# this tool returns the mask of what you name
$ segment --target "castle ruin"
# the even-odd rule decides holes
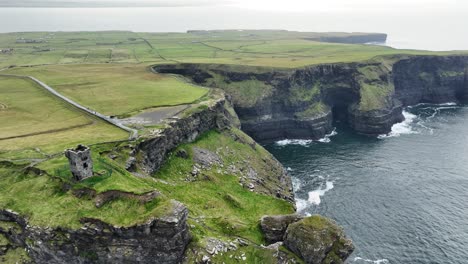
[[[90,149],[87,147],[82,145],[78,145],[78,147],[74,149],[69,149],[65,151],[65,156],[69,159],[70,169],[75,180],[80,181],[93,176],[93,162],[92,162]]]

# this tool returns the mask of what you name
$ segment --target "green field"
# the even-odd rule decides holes
[[[47,227],[80,228],[82,218],[95,218],[117,226],[129,226],[144,222],[153,217],[163,216],[172,209],[171,199],[181,201],[190,211],[188,222],[193,239],[187,254],[188,263],[199,261],[193,251],[203,252],[205,240],[211,236],[229,242],[240,237],[249,241],[250,245],[229,252],[237,256],[247,255],[250,263],[269,263],[276,259],[272,252],[261,246],[265,241],[258,222],[262,215],[294,213],[293,204],[262,193],[272,194],[281,179],[277,177],[282,169],[268,152],[237,128],[203,133],[194,142],[181,145],[171,152],[159,171],[151,175],[144,172],[131,173],[125,169],[126,162],[138,144],[170,126],[169,122],[138,126],[140,138],[129,142],[127,132],[86,113],[57,98],[28,78],[2,76],[1,73],[35,77],[49,85],[60,93],[86,107],[106,115],[121,118],[133,116],[145,110],[157,112],[159,107],[182,105],[185,110],[177,116],[184,117],[208,108],[214,97],[219,96],[219,89],[209,89],[191,84],[180,77],[150,72],[150,65],[184,63],[206,63],[199,68],[212,67],[212,77],[206,80],[206,85],[223,89],[233,96],[235,105],[247,107],[256,104],[263,96],[271,94],[274,87],[254,78],[238,82],[229,80],[215,71],[234,69],[238,72],[255,71],[268,71],[272,68],[293,68],[325,63],[355,62],[380,59],[390,61],[386,55],[407,54],[423,54],[442,55],[468,52],[436,52],[395,49],[383,46],[357,45],[320,42],[321,37],[340,37],[345,33],[318,33],[275,31],[206,31],[183,33],[138,33],[122,31],[94,32],[40,32],[0,34],[0,209],[10,209],[26,217],[32,226]],[[95,176],[78,183],[73,179],[63,150],[79,144],[89,145],[92,151]],[[97,208],[93,197],[75,195],[73,191],[86,189],[99,195],[107,191],[122,191],[137,195],[157,190],[161,195],[146,204],[127,196],[116,198]],[[381,99],[392,92],[391,88],[363,83],[361,108],[375,110],[384,103]],[[195,177],[191,173],[194,167],[193,147],[205,149],[217,154],[222,161]],[[253,191],[238,184],[252,168],[262,181]],[[291,88],[296,100],[310,101],[317,95],[319,86],[312,89]],[[0,260],[15,263],[27,257],[23,249],[10,249]],[[310,118],[324,111],[325,105],[316,102],[300,114],[298,118]],[[378,69],[360,68],[361,74],[371,80],[378,80]],[[213,256],[213,263],[236,263],[228,254]],[[188,157],[183,159],[174,153],[183,149]],[[228,171],[229,165],[239,167],[239,172]],[[0,245],[10,242],[0,235]]]
[[[0,68],[15,65],[65,64],[90,63],[161,63],[188,62],[230,64],[291,68],[321,63],[345,62],[366,60],[379,55],[406,54],[449,54],[449,52],[433,52],[409,50],[400,50],[382,46],[358,45],[318,42],[321,36],[331,35],[336,36],[345,35],[341,33],[318,33],[275,31],[217,31],[186,33],[140,33],[120,31],[110,31],[108,32],[48,32],[0,34],[0,49],[13,48],[12,54],[0,54]],[[38,41],[41,43],[16,43],[19,38]]]
[[[2,127],[0,131],[0,155],[5,157],[12,156],[19,151],[33,150],[37,152],[53,153],[61,151],[68,147],[72,147],[79,143],[91,144],[104,141],[122,140],[128,138],[128,133],[111,125],[82,112],[53,96],[32,81],[25,79],[6,77],[0,77],[0,99],[1,103],[0,116]]]
[[[124,116],[143,109],[164,106],[187,104],[197,100],[209,91],[204,88],[191,85],[176,78],[152,73],[145,65],[113,64],[78,64],[76,65],[59,65],[19,68],[15,68],[5,72],[15,74],[33,76],[48,84],[59,92],[83,105],[106,115]]]

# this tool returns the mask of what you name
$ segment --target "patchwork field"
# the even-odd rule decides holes
[[[0,110],[0,156],[13,157],[15,153],[21,151],[44,152],[49,154],[61,151],[82,142],[87,144],[91,144],[103,141],[119,140],[128,138],[128,133],[82,112],[53,96],[31,81],[26,79],[7,77],[0,76],[0,98],[2,106]]]
[[[299,67],[312,64],[366,60],[379,55],[404,54],[449,54],[445,52],[433,52],[395,49],[383,46],[329,43],[319,42],[324,38],[331,36],[335,37],[343,36],[343,33],[318,33],[275,31],[205,31],[185,33],[140,33],[120,31],[110,31],[106,32],[45,32],[0,34],[0,50],[14,49],[10,52],[0,54],[0,68],[15,65],[27,65],[85,63],[139,63],[148,62],[153,63],[186,62],[232,64],[279,67]]]

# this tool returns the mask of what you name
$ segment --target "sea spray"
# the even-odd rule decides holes
[[[379,135],[378,138],[381,139],[393,137],[398,137],[403,134],[418,134],[418,133],[415,129],[414,131],[412,125],[415,120],[417,116],[409,112],[405,111],[403,111],[403,115],[405,119],[404,121],[393,125],[391,129],[391,132],[388,134]]]

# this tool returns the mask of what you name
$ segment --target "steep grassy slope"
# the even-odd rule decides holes
[[[285,214],[294,212],[293,206],[286,201],[257,193],[239,185],[243,172],[252,167],[264,181],[268,183],[272,168],[267,161],[273,159],[271,155],[259,145],[252,147],[250,138],[238,130],[230,130],[222,133],[213,131],[203,135],[195,142],[183,145],[173,152],[161,171],[151,177],[137,177],[124,170],[119,163],[110,159],[108,154],[117,149],[121,149],[126,143],[97,145],[92,148],[96,171],[103,175],[91,178],[81,183],[77,183],[73,181],[65,158],[61,157],[51,159],[36,166],[41,172],[27,168],[27,164],[0,163],[0,189],[4,190],[0,196],[0,208],[7,208],[15,211],[28,218],[29,224],[41,227],[58,227],[75,229],[82,226],[81,219],[86,218],[99,219],[115,226],[128,226],[144,222],[153,217],[161,216],[171,211],[170,200],[176,199],[184,203],[190,211],[190,218],[189,222],[194,240],[190,247],[199,250],[204,248],[207,239],[214,237],[226,241],[231,241],[238,238],[245,239],[251,245],[237,249],[230,253],[237,255],[246,254],[253,260],[261,261],[265,254],[273,259],[273,253],[258,246],[265,242],[257,223],[263,214]],[[161,193],[158,197],[146,203],[142,203],[134,199],[125,197],[112,199],[99,208],[95,204],[95,199],[90,196],[77,196],[77,191],[84,188],[101,193],[111,190],[116,190],[138,194],[154,191]],[[219,153],[222,167],[217,166],[204,170],[198,178],[191,175],[194,164],[192,150],[196,147]],[[187,159],[178,157],[174,154],[183,149],[190,153]],[[233,165],[237,167],[237,173],[226,169]],[[189,258],[200,258],[197,253]],[[239,136],[246,142],[238,141]]]

